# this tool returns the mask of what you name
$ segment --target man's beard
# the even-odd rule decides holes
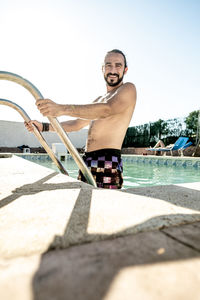
[[[124,76],[124,72],[122,76],[123,77],[119,77],[119,75],[115,73],[111,74],[113,73],[109,73],[105,76],[104,77],[104,78],[106,82],[108,85],[108,86],[113,87],[118,86],[122,81]],[[109,79],[109,77],[108,79],[109,75],[113,75],[117,77],[119,79],[115,82],[114,83],[114,79]]]

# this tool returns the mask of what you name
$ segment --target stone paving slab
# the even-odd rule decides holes
[[[108,191],[95,188],[35,164],[14,156],[10,158],[0,158],[0,295],[0,299],[11,300],[64,300],[68,299],[95,300],[124,300],[128,299],[145,300],[191,299],[199,300],[200,272],[199,230],[200,212],[200,183],[194,183],[181,185],[143,188],[126,191]]]
[[[196,300],[200,299],[199,287],[200,285],[200,251],[197,251],[171,238],[161,231],[155,231],[153,232],[145,232],[118,238],[112,240],[97,242],[71,247],[67,249],[50,251],[40,256],[36,255],[27,257],[0,260],[0,293],[1,299],[12,300],[82,300],[128,300],[132,299],[139,300],[161,300],[177,299],[184,300],[192,299]],[[190,224],[184,227],[192,228]],[[168,228],[169,232],[173,228]]]
[[[178,241],[198,251],[200,251],[200,222],[195,222],[194,224],[190,224],[190,226],[186,225],[178,226],[167,228],[162,231],[167,234],[168,234],[169,237],[173,238]]]
[[[174,205],[183,207],[188,208],[195,208],[195,206],[198,211],[199,209],[200,197],[200,183],[198,182],[193,182],[195,183],[190,183],[171,185],[153,186],[137,188],[130,188],[123,190],[124,192],[129,193],[136,195],[145,196],[151,198],[149,199],[154,198],[166,201]]]
[[[1,170],[0,179],[0,256],[9,258],[37,253],[42,253],[49,249],[64,248],[78,244],[108,239],[120,236],[172,226],[200,221],[200,193],[197,189],[180,186],[167,186],[142,189],[135,189],[134,193],[97,189],[73,179],[18,157],[13,156],[12,158],[0,158],[0,166]]]

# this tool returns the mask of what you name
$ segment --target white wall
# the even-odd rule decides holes
[[[33,133],[29,133],[26,129],[23,122],[18,122],[6,121],[0,120],[0,147],[17,147],[23,145],[27,145],[30,147],[39,147],[41,146],[39,142]],[[81,148],[85,146],[88,131],[87,129],[83,129],[81,130],[76,132],[72,132],[68,134],[68,136],[73,144],[76,148]],[[43,135],[43,136],[51,148],[52,144],[53,143],[60,143],[61,141],[57,134],[53,132],[46,132],[41,134]]]

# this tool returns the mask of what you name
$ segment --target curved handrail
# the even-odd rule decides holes
[[[43,137],[37,127],[33,124],[33,132],[34,134],[37,138],[46,151],[53,161],[63,174],[68,175],[68,173],[65,169],[52,150],[48,145]],[[26,122],[29,122],[31,120],[27,113],[24,110],[24,109],[15,103],[9,100],[3,99],[0,98],[0,105],[5,105],[10,107],[16,110],[22,117]]]
[[[82,159],[79,154],[77,150],[73,145],[69,139],[67,135],[60,124],[57,119],[52,117],[48,117],[49,120],[53,127],[68,150],[77,164],[79,168],[82,172],[87,181],[87,182],[96,187],[96,183],[91,173]],[[32,83],[20,76],[16,74],[4,71],[0,71],[0,80],[5,80],[12,81],[22,86],[30,92],[36,100],[39,99],[44,99],[44,98],[40,92]]]

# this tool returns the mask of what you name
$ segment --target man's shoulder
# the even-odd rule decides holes
[[[126,84],[125,82],[122,86],[121,85],[119,90],[120,94],[123,94],[127,96],[128,94],[131,95],[136,95],[136,88],[134,84],[130,82],[126,82]]]
[[[136,88],[134,84],[130,82],[125,82],[127,83],[124,83],[122,87],[125,89],[129,89],[129,90],[133,89],[131,90],[136,90]]]

